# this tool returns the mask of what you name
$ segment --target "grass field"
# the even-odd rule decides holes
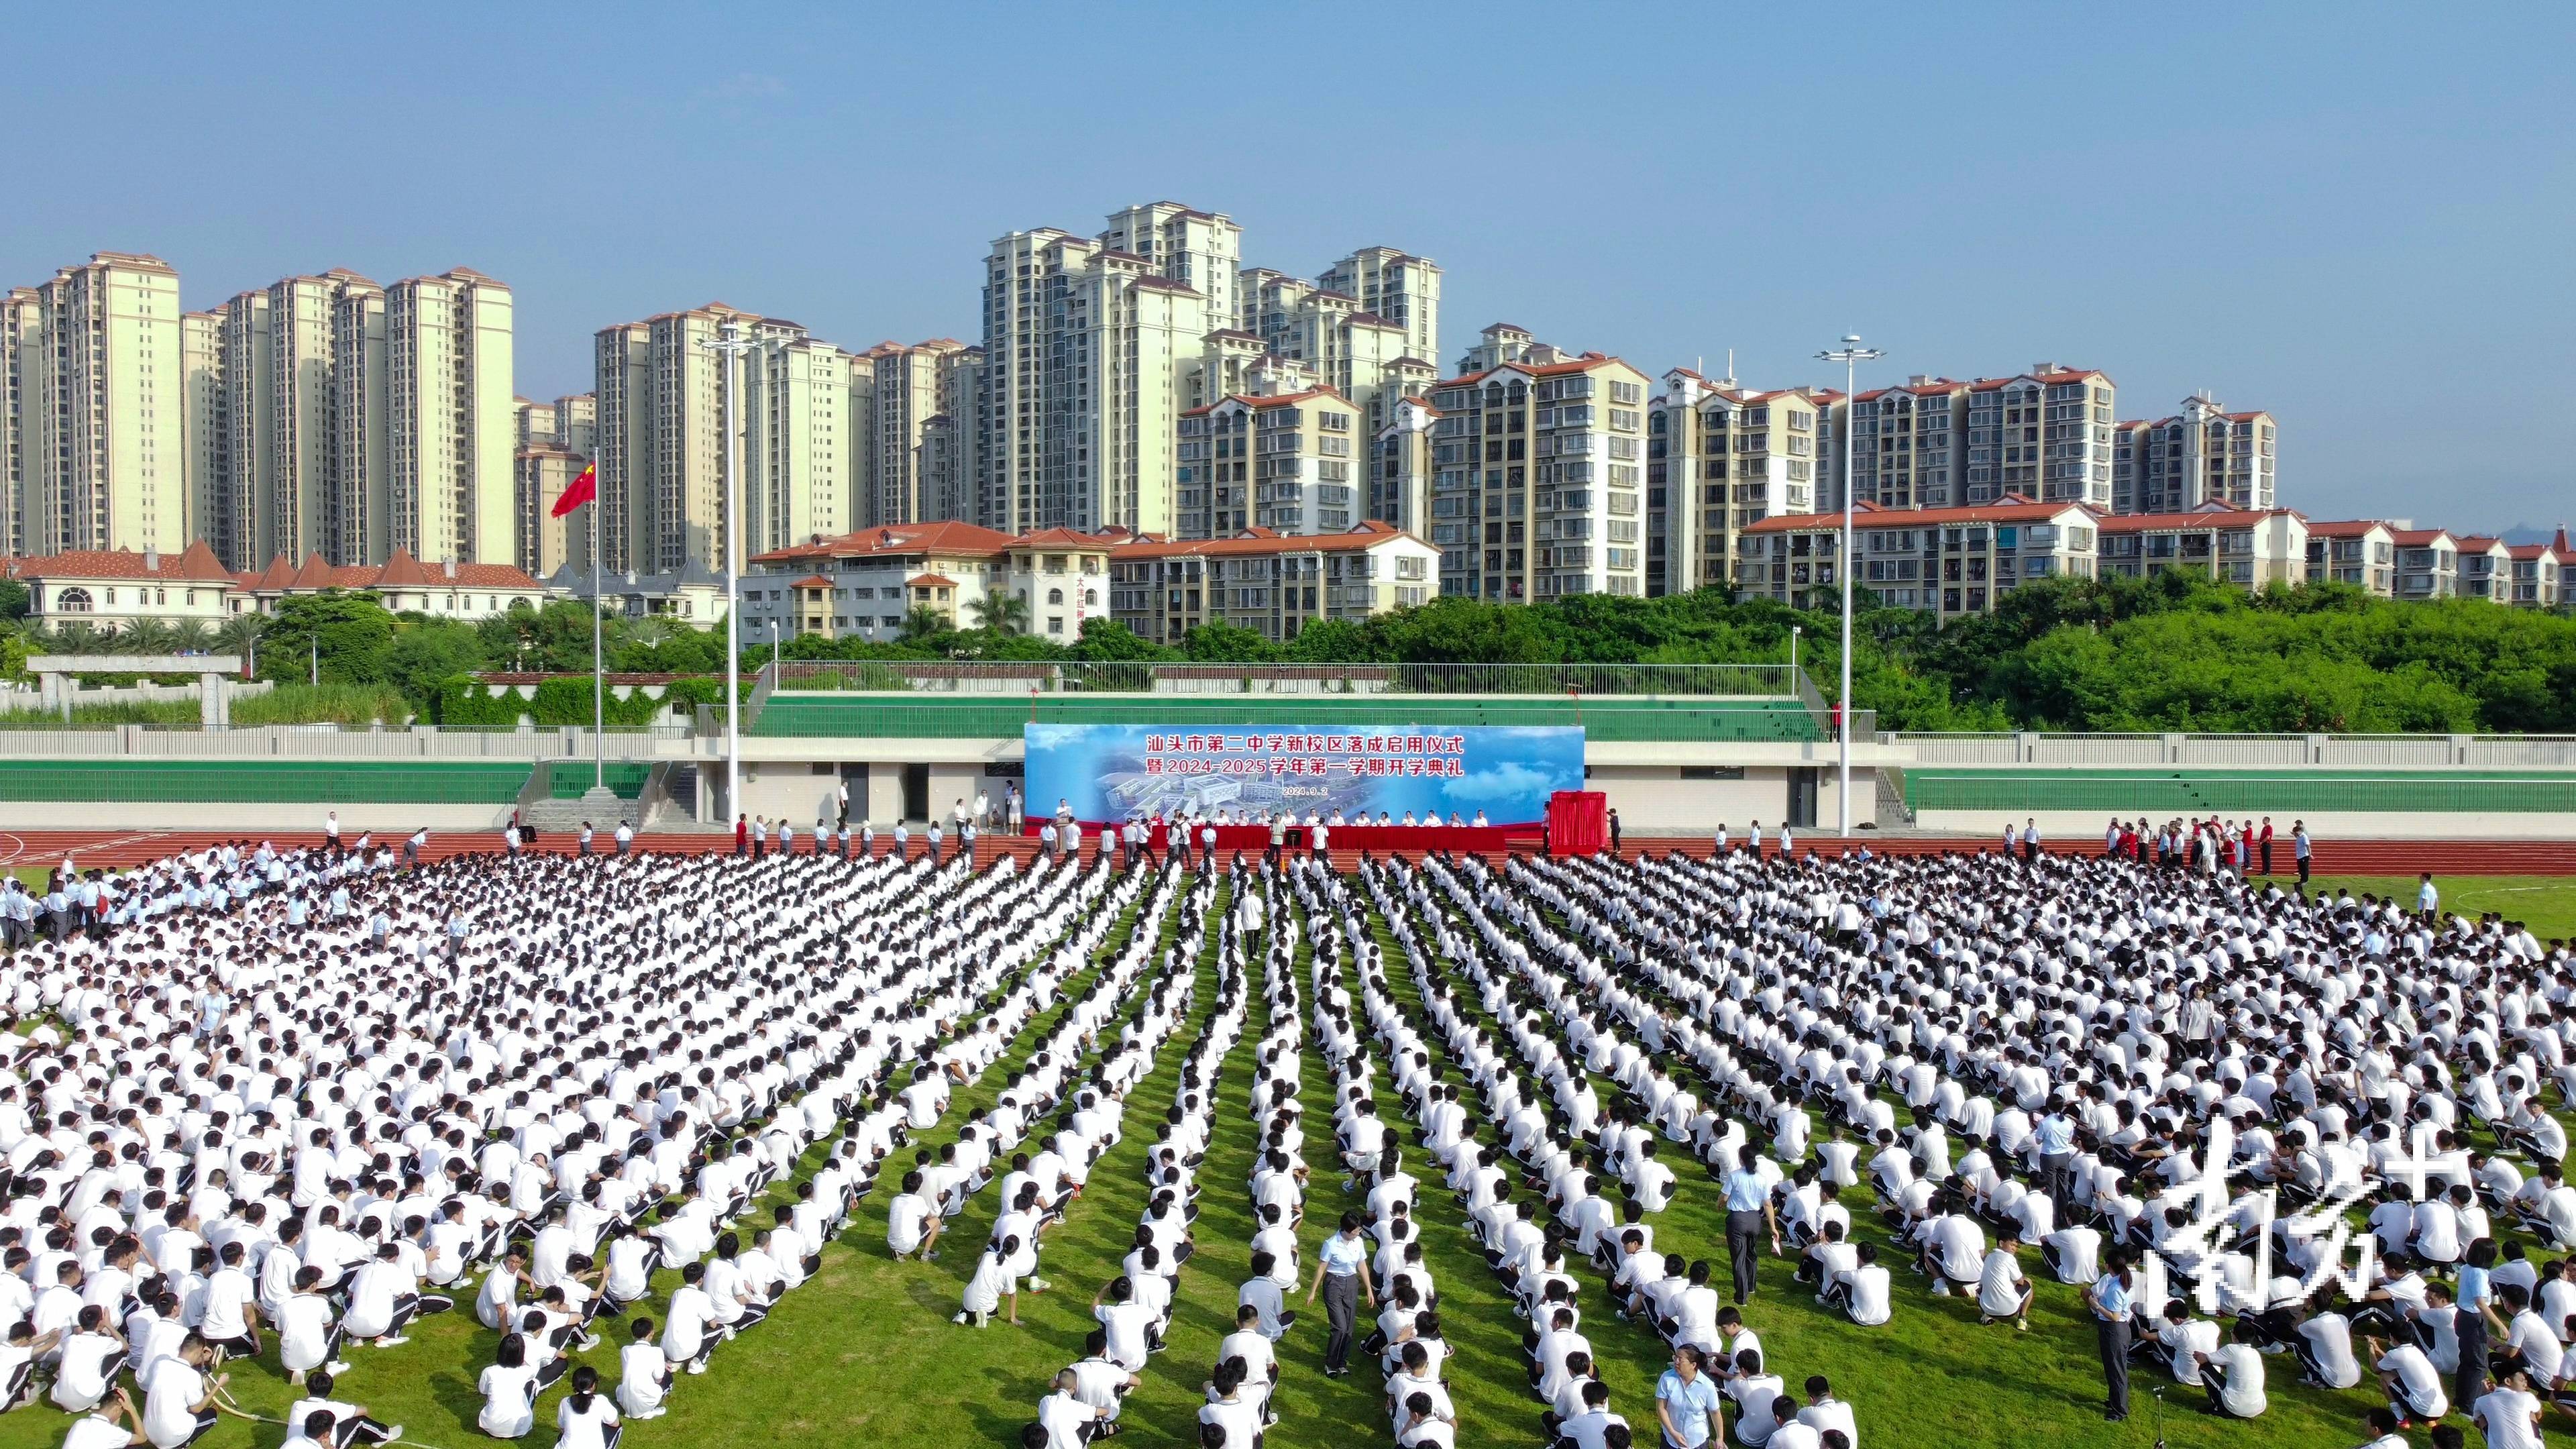
[[[1021,1324],[969,1329],[948,1322],[996,1207],[989,1190],[953,1225],[939,1263],[893,1262],[883,1243],[887,1188],[866,1199],[815,1279],[788,1297],[766,1324],[718,1351],[710,1374],[678,1380],[668,1417],[628,1427],[626,1446],[887,1444],[928,1449],[1015,1443],[1054,1370],[1080,1356],[1092,1293],[1114,1274],[1143,1203],[1142,1167],[1182,1058],[1217,997],[1213,946],[1200,960],[1192,1020],[1169,1041],[1130,1104],[1125,1139],[1093,1169],[1089,1191],[1047,1243],[1044,1270],[1055,1290],[1020,1299]],[[1866,1445],[2147,1447],[2155,1437],[2153,1370],[2136,1370],[2137,1413],[2122,1425],[2104,1423],[2091,1334],[2073,1289],[2042,1281],[2028,1337],[1977,1325],[1971,1304],[1930,1296],[1919,1278],[1899,1271],[1894,1321],[1879,1329],[1858,1329],[1821,1310],[1793,1284],[1786,1260],[1766,1260],[1749,1318],[1790,1387],[1821,1371],[1854,1406]],[[1242,1199],[1254,1138],[1243,1104],[1266,1011],[1256,980],[1242,1042],[1222,1069],[1194,1255],[1183,1270],[1174,1329],[1124,1413],[1133,1444],[1193,1443],[1198,1393],[1248,1266],[1251,1221]],[[1536,1402],[1525,1393],[1519,1324],[1449,1197],[1419,1164],[1423,1234],[1453,1355],[1446,1378],[1461,1415],[1461,1445],[1541,1445]],[[474,1380],[498,1340],[463,1312],[421,1321],[397,1350],[356,1350],[336,1395],[407,1426],[409,1440],[449,1449],[478,1442]],[[2298,1388],[2293,1359],[2269,1358],[2271,1411],[2253,1424],[2221,1422],[2198,1410],[2199,1392],[2168,1388],[2162,1429],[2169,1445],[2265,1449],[2358,1444],[2371,1394]],[[1392,1442],[1376,1381],[1365,1367],[1341,1381],[1321,1377],[1321,1310],[1313,1310],[1281,1347],[1286,1371],[1268,1449],[1325,1449]],[[1597,1272],[1579,1265],[1587,1323],[1617,1410],[1649,1427],[1661,1341],[1600,1311]],[[2548,936],[2576,929],[2576,881],[2445,880],[2445,905],[2506,911]],[[1724,1264],[1717,1186],[1693,1169],[1657,1225],[1660,1246]],[[948,1142],[973,1108],[989,1105],[1054,1017],[1043,1014],[917,1146]],[[275,1418],[291,1399],[271,1353],[230,1368],[243,1407]],[[0,1418],[0,1449],[60,1444],[67,1419],[42,1403]],[[1307,1258],[1344,1204],[1321,1149],[1308,1204]],[[1311,1134],[1328,1136],[1331,1102],[1321,1059],[1309,1046],[1301,1086]],[[283,1427],[227,1418],[203,1442],[224,1449],[281,1444]],[[1395,961],[1387,979],[1403,1009],[1418,1008],[1412,981]],[[617,1335],[586,1356],[613,1384]],[[541,1402],[535,1443],[550,1444],[556,1391]],[[1294,965],[1298,1001],[1312,1007],[1303,957]],[[1103,956],[1122,945],[1133,919],[1110,932]],[[2354,883],[2354,889],[2411,890],[2412,882]]]
[[[2522,920],[2541,941],[2576,938],[2576,878],[2553,876],[2435,876],[2443,910],[2471,916],[2493,911],[2510,920]],[[2366,893],[2395,898],[2411,909],[2419,883],[2415,877],[2318,877],[2311,884],[2311,894],[2325,888],[2349,888],[2357,895]]]

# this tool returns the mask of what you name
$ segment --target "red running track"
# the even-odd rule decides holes
[[[2324,840],[2314,846],[2317,874],[2390,876],[2432,871],[2438,875],[2576,875],[2576,841],[2440,840]],[[229,839],[264,839],[285,848],[320,845],[321,832],[265,832],[249,836],[202,830],[88,830],[0,831],[0,867],[50,867],[69,857],[82,866],[129,866]],[[1861,837],[1850,840],[1804,835],[1796,848],[1831,856],[1865,844],[1877,854],[1991,853],[1995,842],[1955,837]],[[704,854],[731,850],[729,834],[655,833],[639,837],[639,849],[659,853]],[[432,859],[501,848],[499,831],[433,832],[426,855]],[[1625,841],[1622,856],[1679,851],[1695,857],[1710,854],[1711,839],[1640,835]],[[979,854],[988,861],[1005,852],[1025,862],[1041,848],[1034,839],[989,833],[979,839]],[[2101,855],[2101,842],[2094,840],[2049,845],[2051,852]],[[570,853],[576,846],[571,835],[547,835],[536,849]],[[2286,841],[2276,841],[2274,865],[2283,876],[2295,873]],[[1357,849],[1335,849],[1336,865],[1355,866]],[[879,854],[892,850],[891,833],[880,833],[876,843]],[[810,851],[811,835],[799,831],[798,851]],[[1086,857],[1098,851],[1097,837],[1085,837]],[[910,848],[918,854],[926,844],[917,833]]]

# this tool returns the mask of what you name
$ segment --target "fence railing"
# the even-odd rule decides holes
[[[101,729],[0,731],[0,758],[300,758],[320,760],[402,759],[539,761],[593,756],[592,732],[585,728],[542,728],[518,731],[445,730],[433,727],[378,730],[341,729],[329,726],[267,726],[212,730],[187,730],[128,725]],[[686,726],[657,726],[631,730],[610,730],[603,736],[605,756],[615,760],[677,758],[695,753],[695,733]]]
[[[2070,734],[2027,732],[1892,732],[1879,736],[1881,742],[1910,749],[1918,764],[1974,766],[2273,768],[2321,767],[2354,770],[2576,770],[2576,736],[2366,735],[2294,734]]]
[[[873,660],[784,660],[776,668],[776,688],[792,690],[898,691],[981,694],[1072,693],[1285,694],[1307,695],[1408,694],[1746,696],[1773,697],[1791,694],[1790,672],[1785,664],[1430,664],[1380,663],[1248,664],[1229,663],[897,661]]]

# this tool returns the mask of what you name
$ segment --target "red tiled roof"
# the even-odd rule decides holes
[[[1329,397],[1336,401],[1348,402],[1329,386],[1319,386],[1294,393],[1273,395],[1228,394],[1217,403],[1189,410],[1182,416],[1198,416],[1206,414],[1226,402],[1236,402],[1257,410],[1285,406],[1319,397]]]
[[[2374,520],[2347,520],[2339,521],[2311,522],[2307,528],[2311,538],[2355,538],[2363,536],[2375,529],[2394,532],[2386,523]]]
[[[2122,515],[2105,517],[2099,527],[2106,535],[2195,528],[2248,528],[2282,515],[2295,515],[2294,510],[2282,509],[2265,510],[2204,509],[2173,513]]]
[[[1555,363],[1506,362],[1492,369],[1443,380],[1433,385],[1437,387],[1454,387],[1477,383],[1488,377],[1500,372],[1517,372],[1534,379],[1560,376],[1589,371],[1605,366],[1622,363],[1622,359],[1598,353],[1587,353],[1578,358]]]
[[[150,579],[179,582],[233,583],[233,576],[221,566],[204,540],[196,540],[176,554],[158,553],[147,569],[145,553],[125,550],[76,550],[9,561],[11,574],[21,578]]]
[[[274,558],[263,570],[231,575],[239,586],[257,592],[316,592],[323,589],[435,589],[445,587],[531,591],[543,590],[543,583],[512,565],[457,563],[451,575],[446,564],[424,564],[399,550],[382,566],[333,566],[317,555],[308,555],[301,565],[290,565],[282,554]]]
[[[1395,539],[1422,540],[1383,521],[1369,520],[1341,533],[1306,535],[1283,535],[1269,528],[1255,527],[1225,539],[1187,540],[1145,539],[1111,549],[1112,562],[1195,556],[1239,556],[1315,552],[1358,552]]]
[[[2558,556],[2556,549],[2547,544],[2508,545],[2508,557],[2518,561],[2555,560]]]
[[[922,553],[983,557],[1000,556],[1013,542],[1009,535],[967,523],[945,521],[919,524],[878,526],[809,544],[792,546],[755,555],[750,562],[767,564]]]
[[[833,581],[823,575],[817,574],[796,581],[791,587],[799,589],[814,588],[828,589],[833,587]]]
[[[2414,547],[2428,546],[2439,540],[2450,537],[2444,529],[2424,529],[2392,530],[2392,541],[2401,546]]]
[[[906,580],[907,587],[956,587],[956,581],[944,575],[933,573],[923,573]]]
[[[1977,523],[2039,523],[2052,521],[2071,511],[2081,513],[2089,520],[2099,520],[2088,506],[2073,502],[2041,503],[2021,501],[1943,509],[1882,509],[1862,502],[1853,516],[1853,527],[1917,527]],[[1747,526],[1744,533],[1839,531],[1844,525],[1841,513],[1803,515],[1795,514],[1772,515]]]

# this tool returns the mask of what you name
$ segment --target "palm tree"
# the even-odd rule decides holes
[[[952,625],[948,616],[933,606],[924,604],[915,606],[906,612],[899,635],[905,642],[917,642],[950,629]]]
[[[217,646],[221,651],[242,657],[247,665],[254,657],[257,644],[267,628],[265,616],[253,612],[230,615],[213,632]]]
[[[196,654],[210,653],[216,648],[217,634],[213,625],[204,619],[187,619],[172,622],[172,644],[177,652]]]
[[[72,620],[57,623],[45,640],[50,652],[75,655],[107,653],[106,637],[97,626],[87,621]]]
[[[174,652],[177,632],[169,622],[163,619],[147,617],[133,620],[113,636],[110,647],[119,654],[138,656],[170,654]]]
[[[1007,635],[1022,632],[1030,616],[1030,606],[1026,595],[1010,592],[988,591],[972,605],[979,626],[995,633]]]

